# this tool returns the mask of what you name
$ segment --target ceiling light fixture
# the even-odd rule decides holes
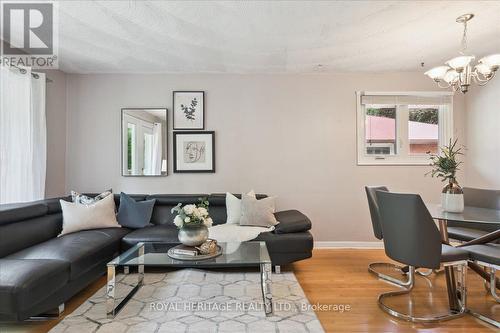
[[[459,16],[456,20],[457,23],[463,24],[464,28],[461,46],[460,56],[454,58],[446,62],[446,65],[435,67],[424,73],[435,81],[440,88],[453,88],[454,91],[460,91],[465,94],[468,90],[470,85],[473,80],[480,86],[484,85],[494,77],[496,72],[500,67],[500,54],[495,54],[487,56],[479,60],[478,64],[472,67],[472,62],[475,58],[475,56],[467,54],[467,22],[473,18],[475,14],[466,14]]]

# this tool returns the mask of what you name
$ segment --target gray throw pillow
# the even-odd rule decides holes
[[[241,207],[241,213],[240,226],[251,226],[270,227],[279,224],[274,215],[275,209],[275,197],[270,197],[258,200],[256,198],[246,194],[242,194]]]
[[[121,226],[129,228],[136,229],[142,228],[149,225],[153,210],[156,199],[149,200],[145,201],[138,201],[136,202],[133,198],[122,192],[120,194],[120,204],[118,212],[117,217],[118,222]]]
[[[111,189],[97,195],[93,197],[86,195],[80,193],[75,191],[71,191],[72,202],[85,205],[90,205],[94,204],[99,201],[111,194],[112,194],[112,189]]]

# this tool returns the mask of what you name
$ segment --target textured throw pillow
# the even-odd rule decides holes
[[[86,205],[90,205],[95,203],[109,195],[112,194],[112,190],[110,189],[94,197],[90,197],[88,196],[75,191],[71,191],[72,202]]]
[[[226,223],[229,224],[238,224],[240,223],[241,215],[241,199],[237,198],[237,197],[230,193],[226,193],[226,201],[227,219]],[[252,190],[246,194],[255,198],[255,194],[253,190]]]
[[[105,228],[121,227],[116,220],[114,199],[112,195],[107,196],[94,204],[84,205],[78,203],[68,202],[64,200],[60,200],[63,217],[63,229],[60,236],[82,230]]]
[[[270,197],[258,200],[254,197],[247,195],[243,194],[241,202],[241,213],[240,226],[253,226],[270,227],[279,224],[274,215],[275,209],[275,197]]]
[[[120,204],[117,216],[118,222],[121,226],[136,229],[142,228],[148,225],[150,221],[156,199],[149,200],[145,201],[136,201],[128,195],[122,192],[120,195]]]

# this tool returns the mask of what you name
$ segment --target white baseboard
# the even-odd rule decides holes
[[[314,241],[314,248],[340,248],[363,249],[383,249],[383,242],[375,241],[367,241],[363,242],[351,241]]]

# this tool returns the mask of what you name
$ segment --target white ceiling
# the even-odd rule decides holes
[[[404,71],[423,70],[419,64],[424,61],[426,69],[458,55],[462,26],[454,22],[457,16],[470,12],[476,14],[469,26],[469,50],[477,56],[500,52],[500,1],[278,1],[254,1],[242,2],[220,1],[146,1],[127,0],[123,1],[59,1],[59,64],[63,71],[74,73],[289,73],[368,71]]]

